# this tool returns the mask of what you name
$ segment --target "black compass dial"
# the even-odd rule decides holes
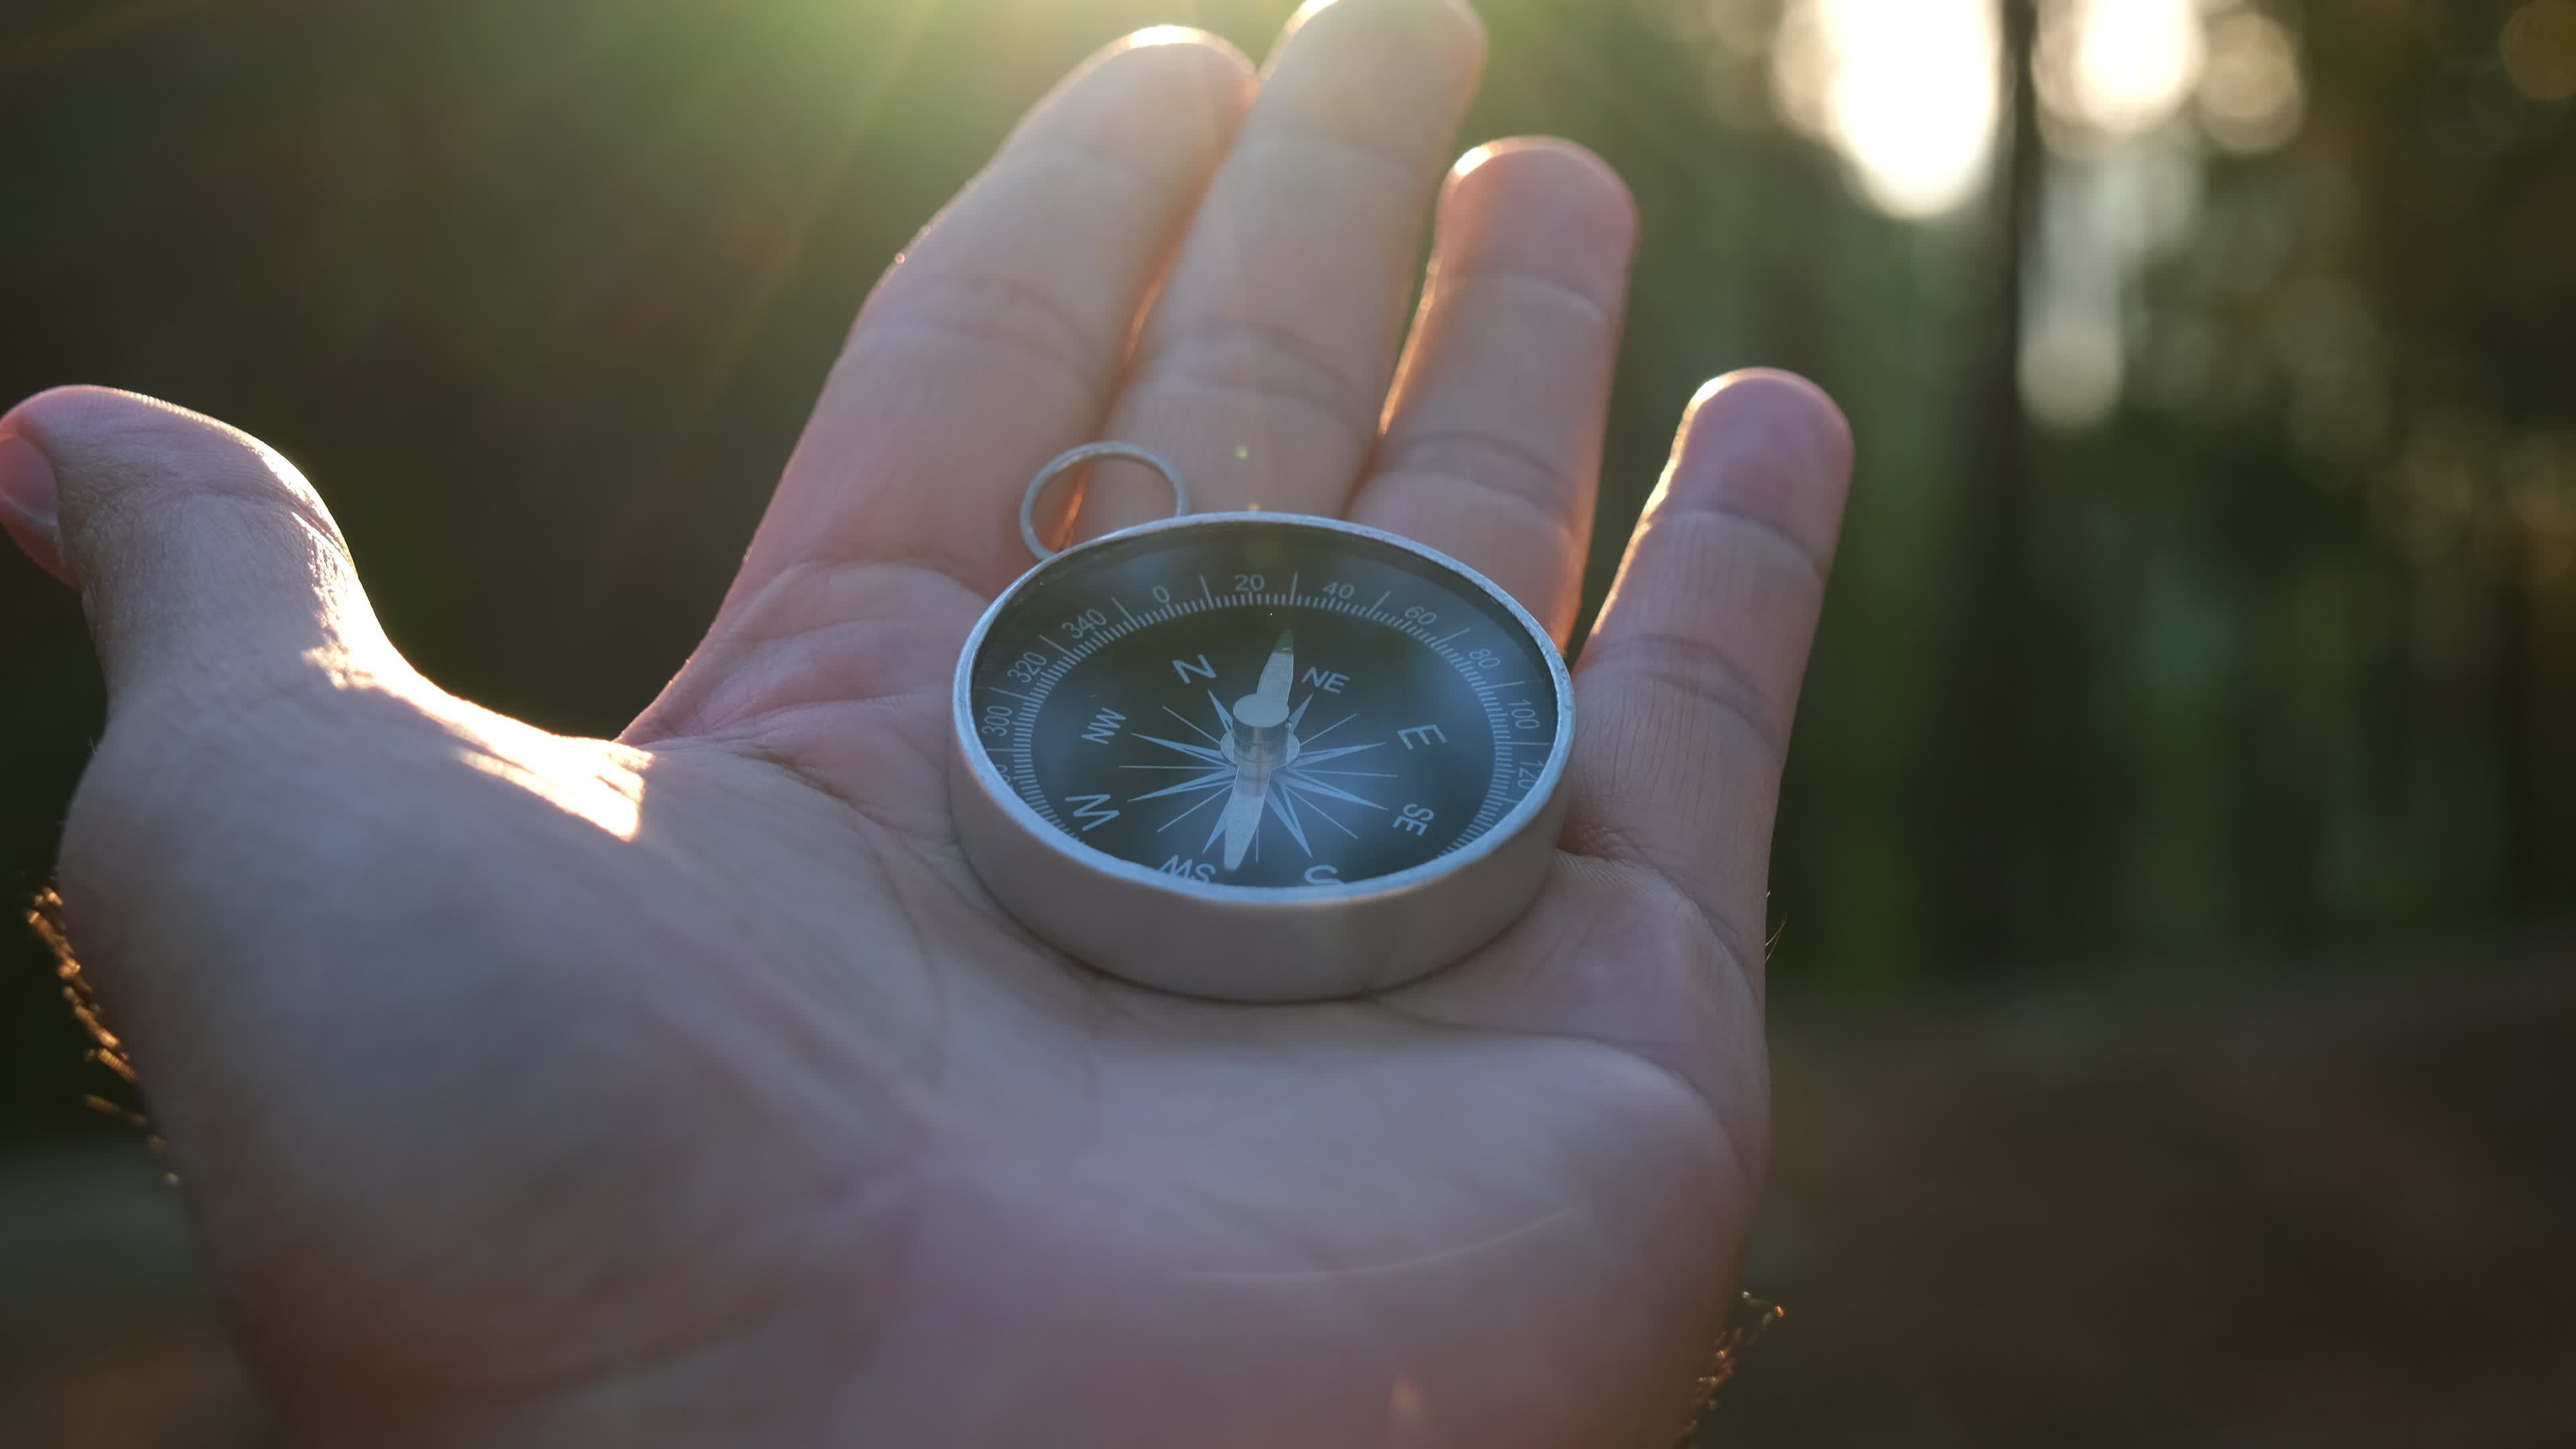
[[[1476,579],[1381,536],[1277,516],[1227,515],[1124,536],[1068,556],[1030,579],[991,622],[972,661],[968,703],[977,744],[1012,793],[1042,820],[1084,846],[1176,877],[1220,885],[1293,888],[1357,882],[1419,866],[1470,843],[1502,821],[1544,780],[1563,718],[1558,661],[1527,623]]]

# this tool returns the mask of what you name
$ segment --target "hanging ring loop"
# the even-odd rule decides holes
[[[1101,458],[1125,458],[1154,468],[1171,486],[1175,499],[1174,518],[1191,513],[1191,496],[1184,480],[1174,464],[1140,445],[1115,441],[1104,441],[1082,445],[1065,452],[1046,464],[1028,484],[1019,511],[1020,532],[1027,547],[1040,563],[1061,552],[1045,545],[1035,526],[1035,506],[1048,484],[1068,469]]]

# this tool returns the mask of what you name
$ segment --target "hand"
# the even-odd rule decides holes
[[[0,418],[0,515],[26,551],[79,586],[111,688],[110,719],[67,826],[61,880],[72,937],[138,1065],[220,1285],[281,1410],[311,1441],[380,1444],[1610,1445],[1664,1441],[1728,1301],[1766,1150],[1761,988],[1764,870],[1781,756],[1839,512],[1849,442],[1832,407],[1803,382],[1749,374],[1701,393],[1582,659],[1572,815],[1546,893],[1500,941],[1415,985],[1371,999],[1296,1007],[1205,1004],[1124,987],[1056,954],[1000,913],[956,853],[944,798],[949,673],[978,609],[1023,567],[1014,500],[1042,462],[1094,436],[1141,442],[1178,462],[1208,507],[1341,513],[1464,557],[1562,631],[1575,611],[1634,212],[1609,170],[1566,143],[1506,143],[1469,153],[1438,190],[1432,283],[1396,365],[1416,238],[1481,56],[1473,17],[1440,0],[1353,0],[1307,12],[1260,83],[1229,49],[1177,31],[1103,54],[1051,94],[873,292],[703,647],[618,741],[557,738],[441,693],[381,635],[323,504],[277,453],[208,419],[122,393],[52,391]],[[1152,491],[1104,470],[1075,526],[1089,532],[1141,517]]]

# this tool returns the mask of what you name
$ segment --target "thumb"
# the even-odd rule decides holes
[[[392,656],[357,581],[343,538],[317,494],[291,464],[257,439],[213,419],[139,395],[99,388],[67,386],[39,394],[0,417],[0,522],[34,561],[78,588],[114,702],[140,685],[182,684],[194,677],[265,672],[259,667],[391,661]]]

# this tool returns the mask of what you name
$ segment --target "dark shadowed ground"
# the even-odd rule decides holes
[[[2576,940],[2475,947],[2265,985],[2025,994],[1935,1012],[1790,1003],[1780,1010],[1775,1181],[1747,1282],[1793,1310],[1750,1359],[1701,1442],[1737,1446],[2446,1446],[2511,1449],[2576,1443],[2576,974]],[[226,1449],[272,1442],[260,1405],[196,1276],[177,1202],[138,1145],[20,1160],[0,1199],[0,1445],[71,1449]]]

